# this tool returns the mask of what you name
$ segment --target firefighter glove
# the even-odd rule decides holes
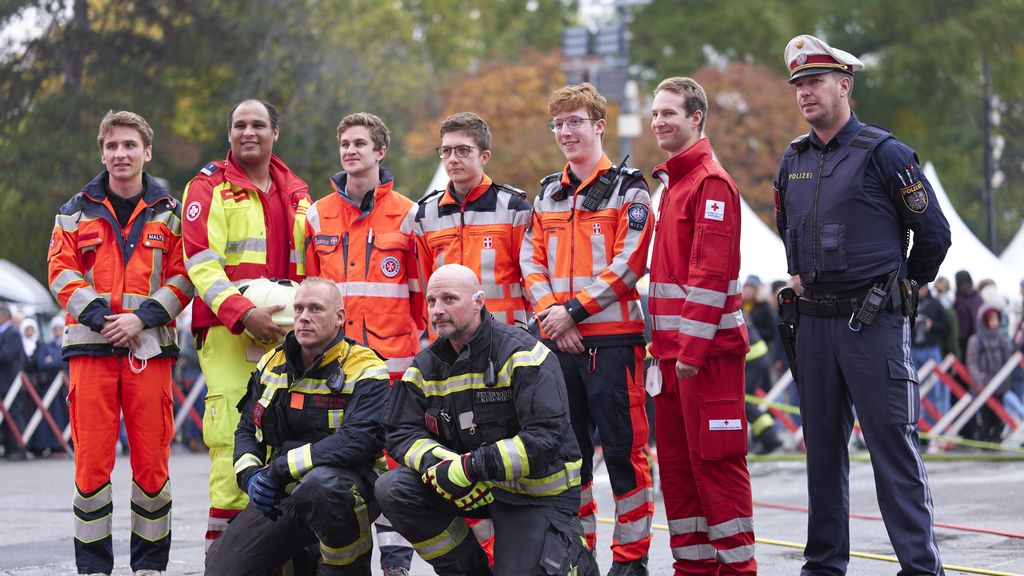
[[[283,493],[270,478],[270,474],[268,469],[265,468],[250,477],[247,484],[247,493],[253,506],[271,519],[275,519],[280,515],[280,511],[276,507],[283,496]]]
[[[423,474],[422,480],[434,488],[437,493],[460,508],[467,511],[485,506],[493,501],[493,497],[488,486],[484,483],[475,481],[472,473],[474,469],[472,454],[462,454],[461,456],[446,459],[431,467]]]

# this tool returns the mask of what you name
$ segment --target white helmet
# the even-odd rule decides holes
[[[260,308],[270,306],[284,306],[284,308],[272,314],[272,319],[274,323],[288,331],[292,329],[294,322],[294,313],[293,304],[296,292],[298,288],[298,283],[288,279],[269,279],[261,277],[247,281],[238,286],[240,292],[256,306]],[[245,333],[252,338],[252,335],[246,329]]]

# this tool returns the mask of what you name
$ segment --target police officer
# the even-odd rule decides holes
[[[845,574],[849,558],[847,442],[854,422],[854,406],[870,452],[880,509],[903,574],[944,574],[932,526],[932,499],[916,436],[919,405],[918,381],[909,353],[910,323],[906,315],[914,303],[900,293],[911,294],[911,280],[923,285],[933,280],[950,244],[950,229],[919,166],[915,152],[883,128],[861,123],[849,107],[855,72],[864,66],[857,58],[814,37],[801,34],[790,41],[784,53],[799,108],[812,130],[791,143],[783,155],[776,187],[777,226],[786,246],[789,274],[798,275],[804,290],[798,302],[799,322],[796,345],[798,384],[806,445],[810,511],[803,574]],[[908,230],[913,232],[913,249],[905,255]]]
[[[495,320],[484,306],[484,296],[475,273],[468,267],[451,263],[435,270],[427,289],[427,302],[432,325],[439,337],[429,348],[419,353],[402,380],[394,386],[384,418],[388,452],[403,464],[381,477],[375,489],[383,512],[438,574],[491,574],[485,555],[464,518],[491,518],[494,525],[494,569],[496,574],[596,574],[577,514],[580,498],[580,452],[569,424],[566,390],[554,354],[525,331]]]
[[[206,560],[206,575],[272,575],[307,546],[319,543],[320,556],[317,574],[369,574],[372,545],[370,523],[379,513],[373,497],[373,483],[384,465],[381,420],[390,384],[386,365],[373,351],[343,336],[345,315],[340,292],[334,283],[316,276],[304,280],[294,296],[295,330],[286,336],[285,342],[266,354],[251,377],[247,394],[240,404],[241,418],[235,436],[235,469],[238,486],[249,495],[249,504],[210,547]]]

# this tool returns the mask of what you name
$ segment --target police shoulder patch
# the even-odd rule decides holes
[[[922,181],[916,181],[908,186],[901,188],[899,192],[902,198],[904,205],[912,212],[920,214],[925,212],[928,207],[929,200],[927,191]]]
[[[637,230],[643,230],[649,215],[649,209],[646,205],[640,204],[632,204],[628,210],[628,225],[630,229]]]

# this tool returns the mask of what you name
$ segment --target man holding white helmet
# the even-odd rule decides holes
[[[186,187],[183,203],[182,231],[187,273],[196,287],[192,324],[198,357],[207,385],[203,429],[204,441],[211,450],[210,503],[207,545],[219,536],[229,521],[246,506],[247,496],[235,486],[233,464],[233,434],[240,418],[235,407],[245,391],[246,381],[262,354],[282,340],[286,332],[271,317],[280,307],[259,307],[238,290],[243,281],[264,277],[299,281],[305,277],[304,246],[305,213],[310,204],[308,186],[272,152],[279,133],[277,108],[261,100],[245,100],[235,105],[229,114],[227,127],[230,150],[225,160],[208,163]],[[253,337],[241,337],[243,329]]]

